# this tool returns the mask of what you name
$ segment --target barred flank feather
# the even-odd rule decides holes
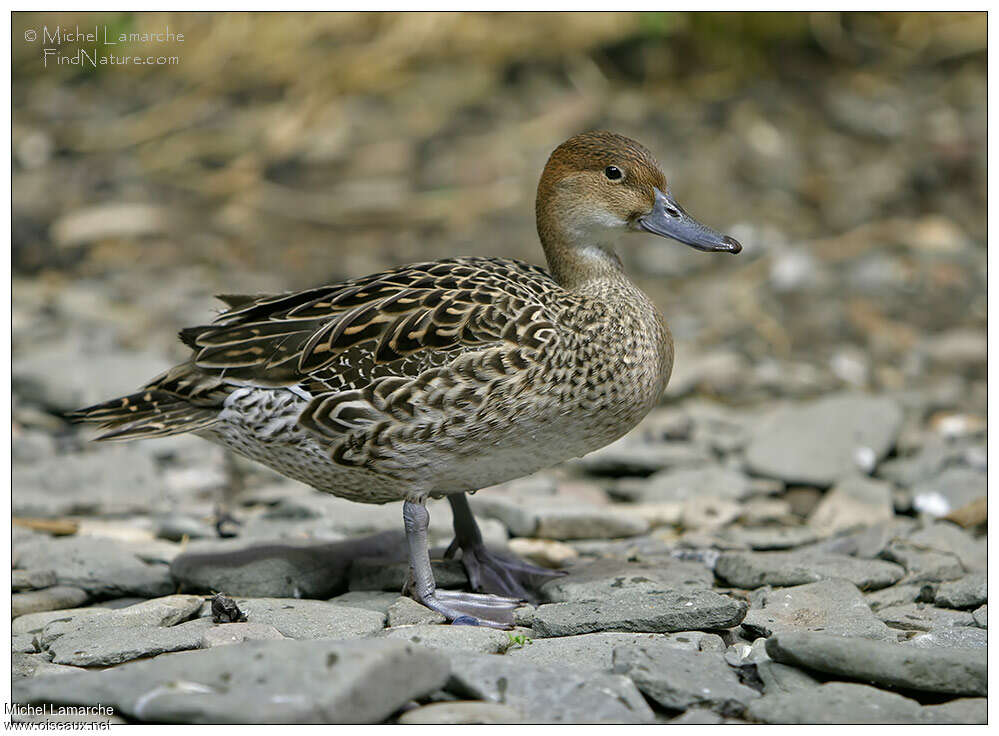
[[[126,440],[168,436],[197,430],[209,426],[217,420],[218,408],[197,406],[176,395],[156,389],[147,389],[140,392],[98,404],[69,414],[69,418],[75,421],[99,424],[101,430],[109,430],[96,439],[103,440]]]

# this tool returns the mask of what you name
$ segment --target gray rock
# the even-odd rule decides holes
[[[970,649],[922,648],[809,632],[784,632],[767,639],[766,651],[774,661],[840,676],[851,677],[884,687],[961,695],[985,695],[987,691],[987,659],[985,650]]]
[[[876,611],[883,608],[933,600],[934,590],[931,584],[926,583],[900,584],[865,594],[865,599],[872,609]]]
[[[650,525],[642,519],[611,507],[584,503],[569,497],[550,497],[530,500],[494,495],[473,500],[472,506],[477,514],[502,521],[512,535],[522,537],[534,537],[560,540],[583,539],[609,539],[641,535],[648,531]]]
[[[184,539],[213,539],[218,536],[215,527],[206,521],[189,515],[177,513],[171,513],[159,516],[155,520],[155,535],[159,538],[180,542]]]
[[[644,642],[636,646],[621,647],[615,650],[613,659],[614,671],[629,676],[644,694],[667,709],[682,710],[691,707],[707,707],[727,716],[740,716],[750,701],[761,696],[757,691],[742,684],[736,673],[726,662],[722,654],[715,652],[693,652],[675,648],[660,642]]]
[[[752,592],[750,608],[741,626],[755,636],[770,636],[775,633],[803,631],[818,631],[836,635],[858,637],[869,639],[885,639],[894,636],[885,624],[873,614],[857,587],[845,580],[826,580],[815,583],[773,590],[765,589]]]
[[[936,517],[944,516],[957,509],[987,495],[987,480],[986,473],[964,467],[948,467],[936,476],[921,480],[910,489],[913,508]]]
[[[826,579],[846,579],[863,589],[877,589],[889,586],[901,579],[905,571],[898,565],[883,561],[863,560],[843,555],[823,554],[807,551],[791,552],[737,552],[721,554],[715,566],[715,572],[718,577],[736,587],[751,589],[766,585],[777,586],[794,586]]]
[[[45,646],[64,634],[77,632],[90,627],[103,630],[118,630],[137,627],[169,627],[188,620],[200,611],[203,601],[199,596],[175,595],[146,601],[118,609],[76,609],[76,611],[64,611],[65,616],[51,618],[43,627],[41,640]]]
[[[666,633],[695,630],[728,628],[739,624],[746,615],[747,603],[707,590],[665,590],[660,592],[627,592],[597,600],[556,603],[539,606],[535,613],[532,625],[537,637],[566,636],[603,631]]]
[[[270,640],[282,640],[287,638],[275,628],[268,624],[244,622],[213,625],[202,633],[201,648],[208,648],[241,643],[245,641]]]
[[[772,661],[769,658],[756,663],[756,671],[758,676],[763,684],[763,691],[765,695],[777,693],[788,693],[796,691],[812,689],[821,682],[801,669]]]
[[[17,653],[36,653],[38,649],[35,635],[31,634],[12,634],[12,642],[11,651]]]
[[[941,439],[935,439],[922,446],[916,454],[888,460],[878,467],[877,473],[881,477],[899,484],[905,487],[916,486],[929,480],[934,480],[948,466],[959,467],[966,462],[967,454],[970,448],[976,447],[978,443],[969,443],[965,442],[951,443]]]
[[[928,718],[918,702],[894,693],[863,685],[851,683],[834,682],[824,684],[814,688],[797,690],[787,693],[773,693],[751,702],[746,711],[750,719],[765,723],[780,724],[882,724],[900,723],[904,724],[925,722]]]
[[[246,614],[248,622],[268,624],[290,639],[347,639],[363,637],[382,629],[385,624],[385,615],[375,611],[340,606],[324,601],[304,599],[300,600],[273,598],[236,598],[237,605]]]
[[[466,652],[486,654],[500,654],[511,644],[511,636],[517,632],[507,632],[487,627],[469,626],[445,626],[437,624],[420,624],[422,625],[402,626],[380,632],[379,636],[390,638],[437,650],[445,650],[449,652]]]
[[[791,549],[818,541],[819,536],[815,529],[804,526],[784,526],[750,527],[738,525],[716,531],[714,534],[719,546],[732,549],[748,549],[760,551],[774,551]]]
[[[617,476],[647,476],[663,469],[710,464],[714,458],[704,448],[692,443],[684,442],[640,442],[631,437],[626,437],[587,455],[572,463],[584,471],[594,475]]]
[[[360,590],[348,592],[330,599],[328,602],[342,606],[367,609],[367,610],[378,611],[387,615],[390,606],[400,598],[397,592]]]
[[[448,661],[438,653],[398,642],[370,641],[255,641],[203,650],[162,655],[156,659],[129,663],[109,670],[22,680],[15,685],[14,698],[18,703],[99,704],[114,706],[115,712],[140,721],[186,723],[380,723],[407,702],[441,688],[447,680]]]
[[[11,594],[11,616],[16,617],[33,613],[77,607],[88,601],[90,597],[87,592],[79,588],[70,586],[56,586],[45,589],[16,593]]]
[[[987,601],[987,581],[985,572],[964,576],[963,578],[941,584],[937,589],[934,603],[939,606],[961,609],[978,607]]]
[[[51,587],[57,585],[57,576],[54,570],[49,569],[33,570],[25,570],[15,569],[11,571],[11,585],[12,591],[17,592],[29,590],[38,590]]]
[[[675,718],[668,720],[669,725],[719,725],[726,722],[725,718],[719,714],[704,708],[690,708]]]
[[[478,701],[453,701],[435,703],[411,709],[398,718],[398,723],[408,725],[460,725],[483,724],[510,724],[522,722],[523,718],[519,710],[508,705]]]
[[[604,559],[577,565],[569,569],[569,575],[551,579],[541,586],[540,592],[545,601],[560,602],[600,599],[626,592],[703,589],[712,587],[713,575],[703,564],[667,558],[660,559],[633,562],[617,559]]]
[[[678,502],[696,498],[708,497],[735,500],[745,499],[751,492],[751,483],[749,478],[743,474],[720,466],[706,466],[702,467],[663,471],[656,473],[640,484],[624,486],[619,484],[617,493],[630,500],[648,503],[657,502]]]
[[[53,621],[69,621],[77,617],[99,615],[107,609],[87,607],[89,608],[64,609],[24,615],[12,620],[12,634],[16,635],[41,633],[44,628]]]
[[[903,540],[895,540],[888,545],[881,555],[885,559],[898,563],[905,568],[907,583],[937,582],[951,580],[961,577],[966,572],[957,556],[948,552],[937,551]]]
[[[911,534],[908,541],[914,545],[941,552],[950,553],[957,557],[967,572],[986,570],[987,560],[987,547],[985,537],[975,539],[967,532],[956,525],[945,521],[938,521],[927,527]]]
[[[230,595],[261,597],[288,597],[328,598],[346,589],[352,562],[358,558],[402,553],[405,535],[401,532],[383,532],[369,537],[336,542],[286,543],[236,543],[236,549],[230,544],[208,543],[192,544],[189,551],[177,556],[170,565],[170,573],[183,589],[201,592],[223,591]]]
[[[747,465],[752,472],[794,483],[828,486],[857,472],[859,455],[870,454],[876,462],[884,458],[893,445],[900,429],[903,417],[901,409],[891,398],[849,394],[841,394],[798,406],[781,408],[765,419],[756,430],[746,450]]]
[[[956,648],[982,648],[987,647],[988,641],[987,631],[981,628],[965,626],[956,626],[949,628],[933,629],[927,632],[918,634],[907,640],[900,642],[904,645],[925,648],[943,647]]]
[[[809,525],[825,533],[833,533],[849,529],[868,526],[893,519],[894,513],[890,484],[859,476],[850,476],[839,481],[833,488],[829,490],[807,519]]]
[[[593,633],[574,636],[535,639],[520,647],[511,647],[505,652],[508,658],[530,662],[540,666],[556,668],[569,668],[575,671],[591,670],[610,672],[613,668],[613,655],[615,650],[638,646],[647,642],[660,643],[666,646],[693,651],[721,651],[725,644],[717,634],[695,631],[689,631],[670,634],[661,634],[610,632]]]
[[[987,605],[983,605],[973,612],[973,617],[976,624],[979,628],[987,629]]]
[[[143,560],[137,547],[105,538],[72,537],[29,539],[17,545],[18,563],[25,568],[50,568],[56,570],[59,585],[81,588],[94,597],[116,597],[133,595],[148,598],[152,598],[169,594],[174,588],[167,566],[162,564],[150,564]]]
[[[653,713],[632,681],[627,677],[610,674],[578,673],[562,668],[546,668],[496,655],[451,654],[451,676],[446,689],[460,696],[508,705],[520,712],[525,720],[534,722],[613,723],[648,723],[654,720]]]
[[[85,671],[80,668],[50,663],[43,655],[33,654],[27,654],[15,652],[12,656],[11,663],[11,678],[15,680],[23,678],[65,674]]]
[[[388,627],[407,626],[422,624],[442,624],[446,622],[446,618],[441,614],[428,608],[411,598],[404,596],[400,596],[387,608],[387,623]]]
[[[167,627],[153,626],[118,627],[109,616],[83,620],[84,626],[77,630],[64,633],[49,644],[54,663],[85,667],[114,665],[144,657],[150,657],[167,652],[173,652],[199,648],[205,631],[212,625],[208,619],[199,619]]]
[[[816,550],[839,554],[843,554],[864,559],[873,559],[878,557],[894,539],[906,537],[916,527],[916,521],[903,517],[896,517],[890,521],[881,523],[850,533],[841,533],[814,546]]]
[[[960,611],[941,608],[928,604],[916,603],[902,605],[882,607],[875,614],[891,627],[897,629],[926,631],[957,626],[975,626],[973,615],[970,611]]]
[[[987,698],[959,698],[946,703],[924,707],[924,712],[932,722],[943,724],[988,724]]]
[[[349,591],[393,591],[397,594],[406,584],[409,574],[409,562],[392,562],[376,558],[362,558],[354,560],[349,572]],[[437,587],[443,589],[463,589],[469,587],[468,579],[463,566],[459,561],[451,559],[433,559],[431,563]]]

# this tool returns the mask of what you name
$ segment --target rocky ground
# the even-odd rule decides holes
[[[321,16],[309,25],[314,41],[282,56],[306,32],[287,17],[169,16],[191,34],[185,64],[172,71],[80,74],[37,69],[36,48],[15,46],[13,152],[13,672],[18,702],[113,705],[115,722],[368,722],[983,723],[986,718],[986,72],[982,21],[966,16],[816,16],[725,29],[732,16],[660,28],[658,16],[466,16]],[[665,312],[677,342],[676,366],[663,404],[626,438],[585,458],[475,495],[471,500],[489,543],[570,574],[544,584],[511,632],[449,626],[399,593],[404,577],[401,507],[360,505],[318,494],[189,436],[103,446],[63,418],[72,409],[131,391],[187,355],[175,331],[205,321],[221,306],[211,294],[302,288],[416,260],[458,254],[515,256],[539,262],[531,206],[537,174],[554,144],[594,126],[621,130],[655,150],[689,211],[745,243],[740,257],[722,258],[637,240],[622,253],[628,270]],[[431,542],[441,554],[450,540],[450,507],[431,503]],[[231,595],[247,620],[216,624],[209,594]],[[443,588],[467,584],[459,562],[440,560],[435,571]],[[161,25],[160,16],[134,16],[129,24]],[[14,37],[38,19],[18,14]]]

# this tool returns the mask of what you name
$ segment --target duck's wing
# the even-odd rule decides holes
[[[407,266],[347,282],[284,295],[255,297],[226,296],[227,303],[235,305],[209,325],[183,330],[180,338],[194,350],[193,366],[228,382],[262,386],[300,386],[313,393],[363,387],[375,379],[388,376],[415,376],[427,368],[443,365],[460,353],[496,343],[508,344],[512,349],[537,350],[554,329],[544,296],[561,289],[545,270],[513,259],[457,258]]]

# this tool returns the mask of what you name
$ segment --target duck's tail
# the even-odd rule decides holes
[[[94,405],[68,414],[68,418],[74,421],[99,424],[101,430],[110,430],[99,436],[97,440],[129,440],[143,438],[161,437],[194,431],[209,426],[218,419],[219,408],[198,406],[179,396],[162,390],[148,388],[142,391]]]

